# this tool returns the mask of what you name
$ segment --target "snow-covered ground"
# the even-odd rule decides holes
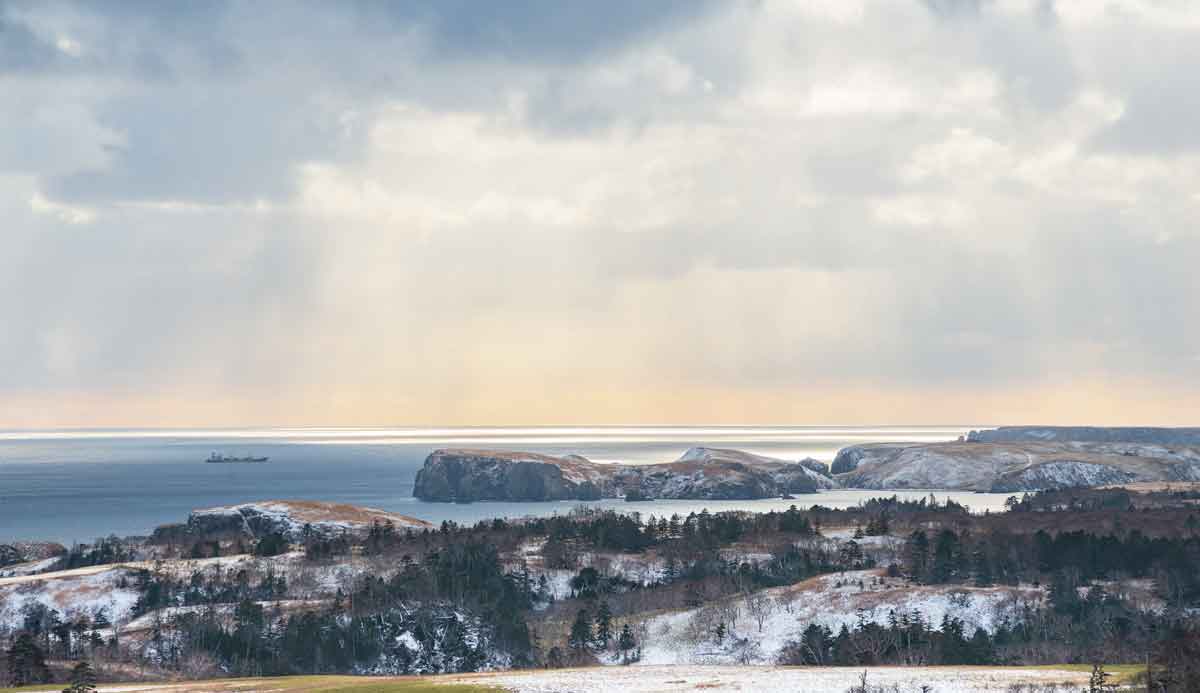
[[[58,555],[40,560],[6,566],[0,569],[0,578],[17,577],[28,576],[47,571],[62,559]]]
[[[259,534],[254,530],[280,532],[294,541],[301,537],[306,527],[317,534],[333,536],[346,532],[363,533],[375,522],[390,522],[399,530],[409,529],[420,530],[431,526],[429,522],[379,509],[318,501],[274,500],[192,510],[188,524],[201,526],[216,519],[216,526],[228,528],[238,526],[250,537]]]
[[[852,668],[748,667],[718,666],[656,666],[652,667],[624,667],[539,671],[448,677],[447,682],[465,682],[500,686],[517,693],[661,693],[681,691],[725,691],[809,693],[840,693],[858,684],[864,670]],[[979,693],[1008,690],[1014,684],[1032,683],[1086,685],[1087,674],[1062,670],[967,667],[937,667],[921,668],[882,667],[867,669],[867,683],[872,686],[896,687],[900,693],[919,692],[925,685],[932,693]]]
[[[212,558],[135,562],[87,567],[39,574],[21,574],[0,578],[0,625],[15,626],[21,624],[23,608],[29,603],[41,603],[65,616],[84,614],[92,617],[102,608],[110,620],[122,621],[128,618],[138,597],[134,570],[147,570],[179,580],[186,580],[196,573],[248,571],[251,575],[273,574],[286,578],[293,601],[310,602],[331,597],[339,587],[344,588],[366,570],[381,575],[395,566],[380,566],[363,557],[348,557],[333,563],[311,563],[304,561],[302,551],[271,557],[259,557],[243,554]]]
[[[812,623],[837,631],[844,625],[851,627],[861,619],[886,624],[893,615],[917,614],[936,629],[947,615],[962,620],[968,635],[980,627],[991,632],[1004,616],[1016,621],[1023,605],[1041,603],[1045,594],[1037,588],[937,586],[921,586],[883,577],[881,569],[825,575],[793,586],[773,589],[696,608],[654,616],[642,623],[643,665],[686,664],[772,663],[786,642]],[[712,634],[720,621],[733,633],[719,644]],[[761,629],[755,614],[762,616]]]
[[[134,581],[126,569],[108,566],[106,570],[66,576],[55,579],[13,584],[0,586],[0,624],[13,628],[20,626],[23,619],[22,611],[27,604],[40,603],[65,615],[85,614],[90,617],[103,610],[111,621],[127,619],[139,596],[133,585]]]

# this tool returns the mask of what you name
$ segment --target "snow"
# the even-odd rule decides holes
[[[1014,489],[1023,488],[1035,488],[1044,489],[1095,486],[1114,483],[1122,483],[1134,480],[1137,475],[1106,465],[1064,460],[1050,462],[1022,470],[1010,484]]]
[[[399,635],[396,639],[397,644],[402,645],[409,650],[415,652],[420,651],[421,647],[419,642],[410,631],[406,631]]]
[[[40,560],[8,566],[0,570],[0,578],[27,576],[45,572],[56,565],[61,559],[60,555]]]
[[[1087,674],[1062,670],[1007,668],[945,667],[906,668],[901,667],[855,668],[825,668],[730,666],[618,666],[604,668],[511,672],[484,675],[452,677],[447,681],[501,686],[517,693],[662,693],[668,691],[702,690],[725,691],[786,691],[790,693],[839,693],[859,683],[859,677],[867,671],[867,685],[893,687],[901,693],[918,692],[926,684],[933,693],[979,693],[1008,690],[1014,684],[1027,683],[1080,685],[1086,683]]]
[[[797,637],[800,631],[812,623],[838,631],[843,625],[852,627],[861,619],[886,625],[892,615],[917,614],[936,629],[947,615],[962,620],[968,636],[979,628],[992,632],[1003,618],[1018,620],[1022,604],[1042,602],[1043,591],[1033,588],[937,586],[915,586],[900,580],[884,578],[879,570],[848,572],[819,577],[799,585],[762,591],[769,601],[757,604],[767,612],[761,630],[751,614],[750,598],[738,598],[696,608],[659,615],[646,620],[642,665],[688,664],[728,664],[746,660],[757,663],[772,663],[786,642]],[[713,642],[709,625],[724,620],[732,631],[724,643]],[[757,645],[753,652],[738,651],[749,642]]]
[[[133,580],[125,568],[114,568],[102,572],[0,587],[0,624],[14,629],[22,623],[22,609],[29,604],[40,603],[65,615],[84,614],[91,616],[102,610],[113,620],[123,620],[128,618],[139,596],[132,586]],[[122,579],[127,582],[127,586],[121,586]]]
[[[324,535],[336,535],[347,532],[361,532],[366,530],[374,520],[389,521],[398,529],[420,529],[430,526],[425,521],[373,508],[315,501],[283,501],[278,500],[256,502],[194,510],[191,514],[190,523],[205,517],[220,517],[237,518],[248,535],[253,535],[251,522],[260,527],[266,526],[293,539],[300,537],[307,526],[317,533]]]

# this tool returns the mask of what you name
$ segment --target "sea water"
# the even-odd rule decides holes
[[[35,539],[82,543],[103,535],[144,535],[160,524],[183,521],[191,509],[278,498],[320,500],[376,507],[438,523],[448,520],[465,524],[488,518],[566,513],[581,505],[639,512],[644,515],[730,510],[764,511],[817,504],[847,508],[875,496],[923,497],[929,492],[838,490],[799,496],[794,500],[718,501],[625,501],[459,504],[422,502],[411,497],[415,476],[429,452],[442,447],[468,447],[582,455],[596,461],[641,464],[672,461],[692,446],[727,447],[790,460],[812,457],[828,463],[846,445],[885,441],[927,442],[956,439],[974,426],[871,427],[748,427],[631,426],[623,427],[429,428],[309,428],[295,429],[0,431],[0,542]],[[1001,510],[1007,494],[934,492],[939,499],[952,498],[979,512]],[[213,452],[234,456],[269,456],[265,464],[208,464],[203,461]]]

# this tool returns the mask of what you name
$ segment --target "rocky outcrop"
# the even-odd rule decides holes
[[[290,541],[300,541],[307,535],[330,537],[346,533],[361,534],[367,532],[373,523],[390,523],[398,529],[423,529],[431,526],[425,521],[377,509],[327,502],[294,500],[290,501],[268,501],[193,510],[186,523],[165,525],[156,529],[150,540],[155,543],[167,543],[188,540],[235,538],[257,539],[272,534],[280,534]]]
[[[1146,445],[1185,446],[1200,446],[1200,428],[1120,427],[1101,427],[1023,426],[1009,426],[971,432],[965,438],[970,442],[1084,442],[1107,443],[1136,443]]]
[[[593,500],[602,497],[603,473],[600,466],[579,456],[556,457],[531,453],[478,450],[438,450],[428,456],[415,481],[414,496],[425,500],[449,502],[471,502],[481,500],[526,501]]]
[[[832,476],[829,465],[813,458],[806,458],[799,461],[799,464],[823,477],[832,481]],[[836,488],[836,482],[829,487]]]
[[[1008,492],[1032,490],[1056,490],[1070,488],[1090,487],[1128,483],[1136,480],[1136,474],[1108,465],[1066,460],[1054,460],[1046,463],[1017,470],[1003,474],[993,482],[989,490],[993,492]]]
[[[797,493],[813,493],[823,488],[835,488],[837,484],[818,461],[790,462],[733,450],[694,447],[674,462],[649,465],[597,464],[579,456],[555,457],[531,453],[472,450],[438,450],[431,454],[418,474],[413,495],[424,500],[445,502],[583,500],[626,497],[637,499],[757,499]]]
[[[853,471],[857,468],[860,461],[866,456],[866,452],[862,446],[852,446],[839,450],[831,466],[831,473],[835,475],[844,474]]]
[[[853,446],[840,451],[832,465],[836,476],[844,487],[876,489],[932,489],[1010,492],[1107,485],[1143,481],[1200,480],[1200,447],[1131,442],[1027,441],[1016,443],[969,442],[924,443],[883,443]]]

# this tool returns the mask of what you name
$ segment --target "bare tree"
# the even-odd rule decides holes
[[[776,606],[775,601],[760,591],[750,596],[746,601],[746,610],[755,621],[757,623],[758,631],[762,632],[765,622],[775,610]]]

